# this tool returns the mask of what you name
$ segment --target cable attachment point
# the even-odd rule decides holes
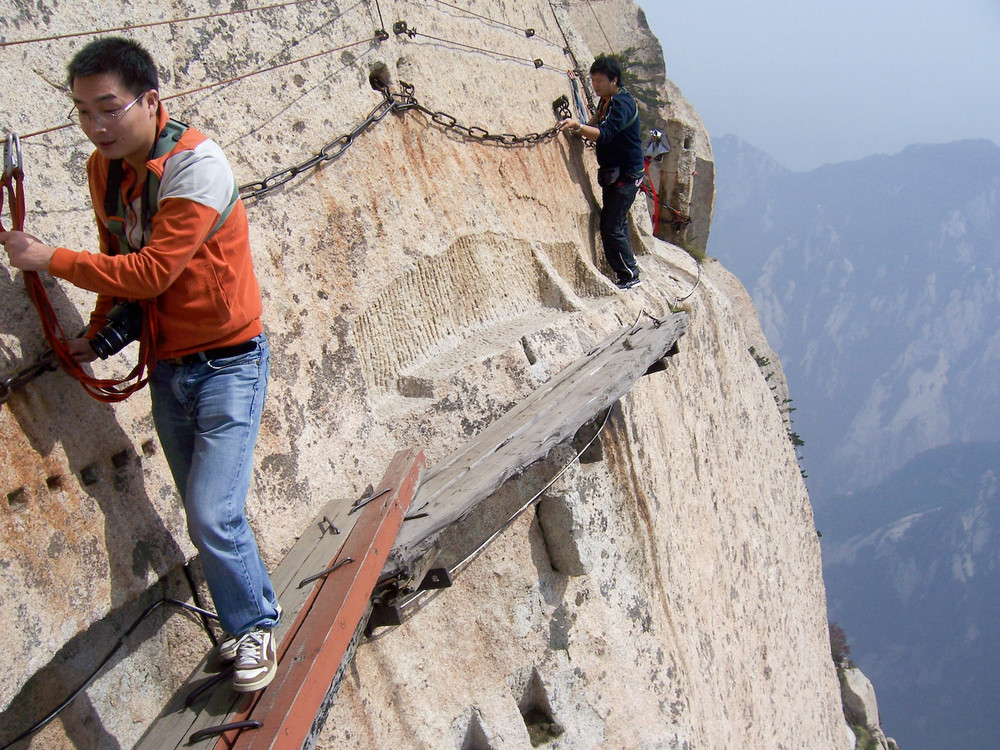
[[[386,64],[380,61],[373,65],[369,73],[369,82],[373,90],[380,92],[388,99],[390,96],[391,78],[389,70]]]
[[[553,112],[557,119],[562,120],[572,117],[568,97],[564,94],[552,102]]]
[[[5,403],[11,396],[13,392],[23,387],[45,373],[59,369],[55,352],[51,349],[47,349],[40,354],[34,363],[0,381],[0,404]]]
[[[412,38],[416,36],[417,32],[415,28],[409,28],[405,19],[397,22],[393,25],[393,32],[396,34],[406,34]]]
[[[388,40],[390,36],[384,28],[380,28],[375,30],[375,41],[380,42]]]
[[[543,67],[544,63],[541,59],[537,58],[533,60],[534,65],[536,69]]]
[[[525,36],[529,38],[534,36],[536,31],[532,28],[527,28],[529,29],[525,29]]]

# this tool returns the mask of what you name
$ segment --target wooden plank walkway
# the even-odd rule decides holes
[[[625,395],[644,374],[675,349],[678,340],[688,329],[688,315],[677,312],[660,321],[650,318],[619,330],[538,389],[465,445],[428,471],[413,502],[412,519],[404,526],[390,555],[380,583],[382,603],[387,604],[428,584],[427,573],[433,567],[446,532],[470,515],[508,479],[521,473],[527,466],[545,457],[553,447],[573,437],[582,426]]]
[[[271,578],[284,611],[282,621],[276,631],[278,672],[270,687],[257,693],[239,694],[231,690],[230,670],[219,672],[212,655],[206,658],[135,747],[140,750],[163,750],[171,748],[300,748],[316,740],[309,734],[318,716],[320,726],[335,696],[343,666],[351,661],[357,635],[366,625],[372,591],[420,481],[426,461],[421,450],[398,451],[379,486],[368,501],[338,499],[330,502],[276,568]],[[215,727],[236,722],[260,722],[260,728],[198,735]],[[192,691],[203,690],[192,699]]]
[[[380,611],[392,610],[394,601],[420,588],[447,585],[432,568],[449,535],[479,510],[501,516],[503,509],[486,507],[485,502],[508,480],[545,456],[632,389],[637,381],[676,349],[677,341],[688,329],[688,315],[679,312],[661,320],[649,319],[621,329],[568,367],[423,476],[424,453],[414,450],[397,453],[370,503],[359,509],[353,500],[332,500],[271,576],[286,614],[277,632],[279,665],[275,681],[264,691],[243,696],[232,692],[230,681],[203,663],[136,747],[142,750],[189,747],[219,750],[280,750],[312,747],[372,610],[371,593],[378,582]],[[258,725],[200,736],[199,732],[238,722]],[[322,571],[330,573],[313,586],[300,583]],[[184,701],[193,688],[204,688],[189,708]],[[403,527],[404,514],[412,503],[412,511]]]

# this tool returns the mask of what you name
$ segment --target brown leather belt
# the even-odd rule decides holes
[[[227,347],[212,349],[184,355],[179,357],[163,359],[162,361],[173,366],[177,366],[209,361],[211,360],[232,357],[251,352],[257,347],[257,341],[250,340],[245,342]]]

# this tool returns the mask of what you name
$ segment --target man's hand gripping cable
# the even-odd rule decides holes
[[[62,367],[64,371],[80,382],[88,393],[96,399],[105,402],[115,402],[123,400],[144,385],[152,368],[152,342],[156,336],[150,321],[143,328],[139,362],[129,375],[120,380],[96,378],[86,372],[67,347],[67,338],[50,303],[44,285],[36,272],[23,270],[22,274],[27,292],[39,315],[45,337],[49,346],[34,363],[0,382],[0,405],[9,400],[14,390],[23,386],[43,373]],[[6,194],[11,222],[10,231],[23,231],[26,214],[25,206],[23,161],[20,143],[17,133],[10,133],[6,139],[4,153],[4,168],[0,185],[0,231],[8,231],[2,222],[3,202]]]

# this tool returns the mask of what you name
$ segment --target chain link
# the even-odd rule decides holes
[[[13,392],[22,388],[43,374],[58,369],[58,363],[55,353],[52,349],[47,349],[40,354],[34,363],[9,376],[0,382],[0,405],[9,400]]]
[[[413,95],[413,86],[401,82],[403,92],[391,94],[397,102],[399,110],[414,109],[428,116],[435,123],[448,130],[455,131],[468,138],[475,141],[496,143],[500,145],[511,146],[536,143],[554,138],[559,132],[555,126],[541,133],[532,132],[521,136],[510,133],[493,134],[479,126],[466,126],[458,123],[457,118],[443,111],[434,111],[419,103]],[[568,99],[564,96],[554,102],[553,111],[560,120],[571,116]]]
[[[301,174],[341,156],[365,130],[381,121],[392,112],[402,113],[411,110],[415,110],[429,117],[432,122],[446,130],[456,132],[473,141],[493,143],[504,146],[517,146],[523,144],[534,144],[554,138],[559,132],[557,126],[540,133],[532,132],[522,136],[509,133],[493,134],[481,126],[466,126],[459,123],[456,117],[443,111],[434,111],[421,104],[414,96],[414,86],[400,81],[400,92],[383,90],[384,99],[349,133],[341,136],[322,147],[316,154],[300,163],[274,173],[259,181],[248,183],[240,186],[241,196],[245,199],[258,199],[275,190]],[[553,111],[559,119],[571,116],[567,97],[563,96],[553,103]]]

